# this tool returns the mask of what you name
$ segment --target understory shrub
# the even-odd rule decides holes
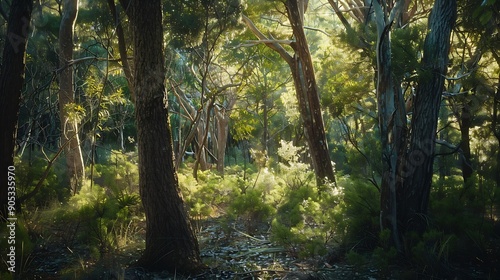
[[[62,202],[67,200],[70,194],[69,189],[64,183],[64,177],[62,174],[58,174],[53,167],[47,172],[47,175],[41,183],[40,187],[32,198],[24,202],[23,207],[29,210],[37,208],[44,208],[49,206],[55,202]],[[46,171],[47,165],[47,161],[43,155],[35,156],[32,159],[27,159],[15,158],[16,177],[17,197],[19,198],[33,191],[36,187]],[[63,164],[58,158],[54,165]]]

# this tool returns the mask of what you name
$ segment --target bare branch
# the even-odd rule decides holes
[[[274,42],[273,43],[269,42],[270,43],[265,43],[268,47],[275,51],[289,64],[293,63],[293,59],[291,55],[278,43]],[[249,18],[244,15],[242,15],[242,19],[245,24],[256,37],[260,40],[269,40],[269,38],[264,35],[254,24]]]
[[[288,24],[285,24],[279,20],[267,17],[260,17],[263,19],[271,21],[276,22],[282,26],[291,28],[292,26]],[[325,31],[318,28],[311,27],[305,26],[302,27],[305,29],[320,32],[326,35],[327,36],[331,36],[331,34],[330,34]]]
[[[236,47],[249,47],[254,46],[260,44],[271,44],[275,43],[280,44],[285,44],[290,45],[296,41],[292,40],[278,40],[267,39],[263,40],[246,40],[245,43],[237,45]]]

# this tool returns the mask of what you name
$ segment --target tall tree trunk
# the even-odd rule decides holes
[[[411,126],[412,133],[408,156],[403,167],[404,187],[400,189],[401,200],[398,206],[398,219],[402,232],[413,232],[422,233],[427,227],[427,215],[433,171],[433,163],[437,123],[444,83],[444,78],[447,70],[451,31],[455,23],[457,8],[456,0],[436,0],[429,19],[428,27],[429,31],[425,39],[421,67],[422,71],[419,76],[418,85],[414,102],[413,116]]]
[[[7,208],[9,187],[8,180],[8,171],[9,166],[14,166],[13,162],[19,110],[20,104],[20,98],[25,76],[25,54],[30,25],[33,0],[18,0],[12,2],[7,25],[7,34],[3,51],[2,62],[0,72],[0,132],[1,130],[0,141],[1,156],[0,163],[0,221],[4,221],[8,216]]]
[[[163,46],[162,9],[160,0],[149,1],[130,1],[130,18],[134,28],[134,85],[136,92],[136,114],[139,160],[139,181],[140,193],[146,216],[146,248],[138,262],[140,266],[150,270],[168,270],[172,272],[190,273],[199,271],[202,267],[198,244],[188,219],[182,197],[179,189],[177,175],[174,168],[172,141],[168,115],[168,107],[163,101],[166,93],[164,83],[165,74]]]
[[[306,37],[304,31],[303,19],[307,4],[307,0],[286,0],[286,8],[296,42],[292,46],[295,52],[294,56],[289,63],[291,69],[299,105],[299,109],[304,126],[305,133],[313,166],[318,184],[323,184],[327,181],[335,183],[335,179],[332,162],[331,162],[322,114],[317,84],[315,78],[314,68]]]
[[[316,178],[318,185],[322,185],[327,181],[335,183],[335,179],[333,167],[330,157],[320,103],[317,82],[316,84],[314,69],[308,45],[307,38],[305,37],[303,19],[305,11],[307,7],[308,0],[287,0],[285,4],[289,21],[291,22],[295,42],[289,42],[285,40],[277,41],[262,34],[249,18],[243,16],[242,19],[255,36],[270,48],[278,53],[287,63],[291,70],[299,106],[300,115],[304,126],[304,130]],[[280,44],[281,42],[290,44],[294,51],[293,58]]]
[[[396,194],[401,182],[397,177],[398,167],[401,159],[404,152],[406,140],[406,113],[405,106],[400,86],[400,82],[394,80],[392,65],[392,55],[390,37],[391,28],[394,20],[399,14],[398,10],[403,1],[398,1],[397,6],[392,9],[390,15],[385,12],[385,8],[378,0],[373,2],[377,25],[378,40],[377,43],[377,96],[379,124],[382,149],[382,164],[383,172],[381,190],[381,200],[380,225],[382,229],[386,228],[391,230],[393,243],[398,250],[402,250],[397,221],[397,198]]]
[[[74,85],[73,68],[69,63],[73,58],[73,38],[74,26],[78,12],[78,0],[65,0],[63,6],[63,11],[59,33],[59,63],[61,69],[59,79],[59,107],[61,122],[61,144],[66,146],[66,161],[71,189],[74,195],[78,190],[85,176],[83,159],[78,132],[78,121],[70,117],[69,107],[75,102],[74,91]]]

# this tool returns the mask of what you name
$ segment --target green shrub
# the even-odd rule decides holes
[[[259,224],[265,223],[274,211],[274,210],[270,205],[265,202],[265,193],[259,190],[255,189],[247,189],[246,192],[236,195],[229,206],[230,213],[236,216],[241,218],[244,222],[248,231],[252,232],[256,230]]]
[[[379,225],[379,216],[380,210],[378,190],[370,183],[366,179],[362,179],[354,177],[339,175],[337,185],[343,190],[343,195],[338,205],[338,211],[335,213],[334,220],[337,224],[339,234],[343,245],[347,248],[351,248],[356,245],[357,250],[372,250],[378,241]]]
[[[69,188],[63,183],[62,176],[55,173],[53,166],[48,172],[48,174],[41,184],[40,188],[30,200],[24,202],[23,207],[29,210],[36,208],[46,208],[54,202],[63,202],[70,196]],[[16,175],[17,197],[19,198],[26,194],[27,194],[34,190],[45,172],[47,167],[47,162],[41,154],[40,156],[35,156],[33,160],[15,158]]]
[[[10,239],[6,238],[10,235],[10,229],[4,223],[0,229],[0,246],[1,260],[3,264],[0,273],[1,279],[9,279],[10,272],[7,271],[7,255],[10,251],[11,246],[15,246],[15,276],[22,277],[28,268],[29,264],[32,260],[31,254],[35,245],[31,240],[27,228],[25,219],[19,216],[15,222],[15,239],[11,239],[16,243],[9,243]]]

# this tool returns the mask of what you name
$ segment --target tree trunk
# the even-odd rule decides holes
[[[140,192],[146,215],[146,248],[138,262],[140,266],[150,270],[167,270],[180,273],[191,273],[199,271],[202,267],[198,244],[188,219],[182,197],[179,189],[177,176],[174,169],[172,140],[168,117],[168,106],[164,104],[165,92],[164,80],[165,76],[163,45],[162,9],[160,0],[149,1],[131,1],[131,21],[134,27],[134,85],[136,92],[136,114],[139,160],[139,182]]]
[[[292,46],[295,52],[294,56],[289,62],[293,78],[299,105],[299,109],[304,126],[305,133],[317,181],[319,185],[329,182],[335,183],[335,179],[332,162],[330,158],[320,103],[317,82],[316,84],[314,69],[306,37],[304,32],[303,21],[304,12],[307,4],[305,0],[286,0],[286,6],[287,12],[296,42]]]
[[[199,126],[198,141],[198,149],[196,152],[196,157],[193,169],[193,177],[197,180],[197,175],[199,168],[203,171],[208,170],[207,155],[206,148],[208,151],[207,138],[208,140],[208,135],[210,128],[210,115],[215,103],[215,94],[208,102],[206,110],[203,110],[206,112],[205,123],[205,128],[201,125]]]
[[[269,118],[269,108],[268,104],[269,94],[267,90],[267,86],[266,88],[265,86],[263,94],[262,103],[263,110],[262,115],[263,131],[261,143],[263,151],[264,151],[265,155],[269,155],[268,151],[269,131],[269,124],[268,126]],[[264,81],[266,81],[266,75],[264,75]],[[267,85],[266,82],[265,85]]]
[[[236,96],[229,96],[227,103],[224,107],[220,106],[215,106],[215,116],[217,120],[217,171],[222,175],[224,175],[225,159],[225,155],[229,130],[229,123],[230,113],[229,113],[236,103]]]
[[[471,165],[471,159],[470,136],[470,131],[472,120],[471,121],[472,116],[472,112],[470,110],[470,104],[466,103],[461,110],[460,118],[459,120],[461,137],[460,148],[463,154],[460,158],[461,158],[461,163],[462,175],[465,185],[473,173],[473,169]],[[467,188],[467,185],[464,187]]]
[[[492,126],[493,133],[498,143],[496,162],[497,166],[497,170],[499,170],[500,168],[500,114],[499,116],[500,110],[500,87],[497,87],[496,94],[495,92],[494,99],[493,107]],[[495,178],[496,180],[497,186],[500,186],[500,172],[496,172]],[[497,64],[499,64],[500,66],[500,58],[497,57]],[[499,85],[500,83],[500,74],[498,79]]]
[[[404,163],[401,175],[405,178],[404,183],[404,188],[400,189],[401,200],[398,205],[398,220],[403,232],[413,232],[422,233],[427,227],[427,214],[433,171],[433,163],[437,123],[444,83],[444,78],[447,71],[448,57],[450,46],[450,34],[455,22],[457,6],[456,0],[436,0],[429,19],[428,33],[425,40],[421,65],[422,71],[419,76],[418,85],[414,102],[414,107],[411,128],[412,133],[409,151],[407,159]]]
[[[80,146],[80,142],[78,132],[78,121],[70,117],[69,107],[75,102],[74,91],[74,84],[73,70],[72,66],[67,64],[73,59],[73,38],[74,26],[78,12],[78,0],[65,0],[63,6],[63,11],[59,33],[59,63],[61,69],[59,79],[59,107],[61,122],[61,144],[66,146],[66,161],[72,194],[76,194],[85,176],[83,158]]]
[[[390,31],[395,17],[398,12],[396,6],[391,12],[389,17],[378,0],[373,2],[377,25],[378,40],[377,43],[377,98],[380,133],[382,148],[382,171],[381,200],[380,225],[382,229],[390,229],[394,245],[400,252],[402,249],[397,221],[397,198],[396,193],[398,188],[400,188],[401,181],[397,179],[398,166],[404,152],[406,140],[406,113],[405,106],[400,86],[400,82],[394,80],[392,65],[392,55],[390,37]],[[397,3],[401,6],[401,0]]]
[[[117,34],[119,52],[123,70],[126,78],[132,102],[135,100],[135,95],[133,79],[132,71],[129,63],[128,58],[123,27],[117,9],[116,10],[115,0],[107,0],[109,8],[113,18],[116,28],[116,36]]]
[[[0,140],[1,157],[0,162],[0,221],[8,217],[7,212],[9,186],[8,183],[8,174],[9,166],[14,166],[13,162],[19,110],[20,104],[20,98],[25,76],[25,54],[29,32],[33,2],[32,0],[18,0],[12,2],[7,25],[7,34],[3,51],[0,78],[0,129],[1,133]]]

